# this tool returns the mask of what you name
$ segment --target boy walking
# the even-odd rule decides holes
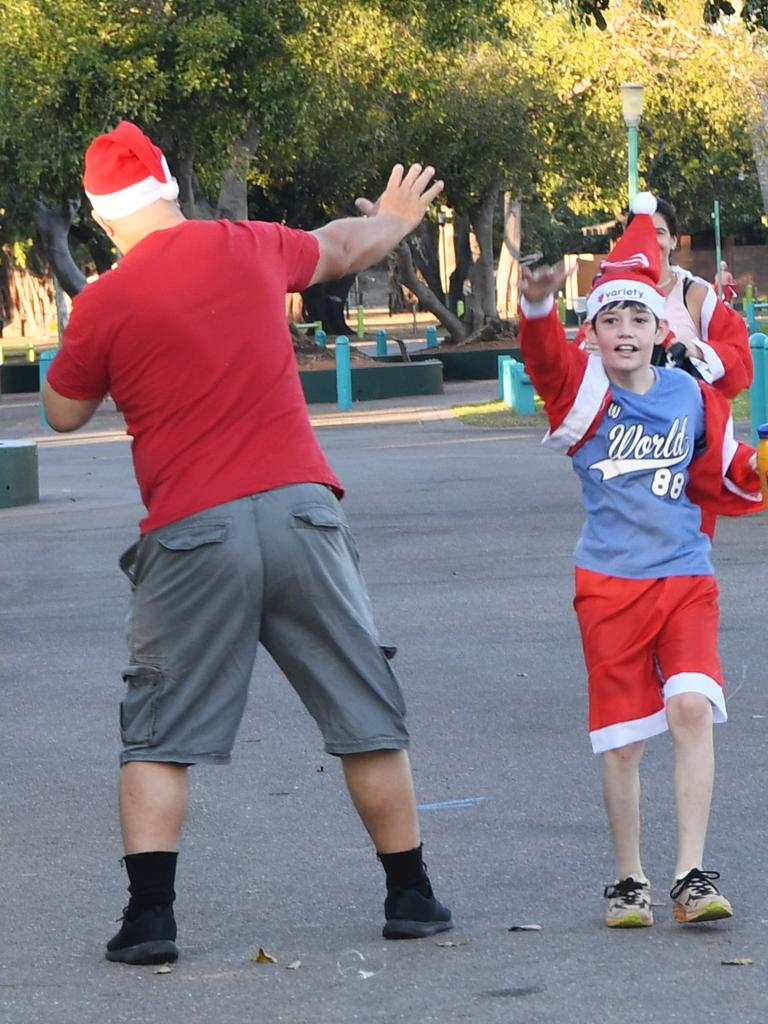
[[[588,334],[596,349],[591,355],[567,340],[554,308],[553,295],[565,282],[563,266],[524,271],[520,342],[528,372],[544,402],[551,428],[544,442],[569,456],[580,479],[587,518],[575,551],[575,602],[588,674],[590,738],[594,752],[602,754],[604,800],[613,840],[617,881],[606,889],[608,927],[652,926],[651,890],[640,857],[639,766],[647,739],[670,728],[675,746],[674,784],[677,814],[677,858],[671,895],[675,920],[686,923],[732,916],[731,905],[714,884],[720,874],[704,869],[704,849],[714,777],[713,723],[727,720],[717,645],[718,590],[710,557],[710,538],[701,530],[702,512],[736,515],[762,508],[753,450],[735,441],[727,401],[679,369],[652,367],[652,349],[665,338],[664,295],[658,286],[660,259],[653,221],[655,197],[642,193],[633,205],[636,216],[608,258],[588,300]]]

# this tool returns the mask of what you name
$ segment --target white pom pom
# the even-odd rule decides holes
[[[174,178],[169,181],[163,182],[160,186],[160,197],[165,200],[171,201],[176,199],[179,194],[178,184]]]
[[[651,192],[639,192],[633,198],[630,205],[631,212],[635,214],[647,214],[651,215],[657,211],[657,199]]]

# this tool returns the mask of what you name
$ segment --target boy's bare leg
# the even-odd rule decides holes
[[[704,848],[708,824],[714,777],[713,723],[712,704],[703,694],[687,693],[671,697],[666,704],[667,717],[674,742],[675,754],[674,783],[677,811],[678,831],[676,876],[680,877],[694,867],[703,867]]]
[[[125,854],[161,851],[177,851],[181,830],[186,816],[188,793],[186,766],[169,763],[134,761],[126,764],[121,768],[119,789],[121,822]]]
[[[640,856],[640,791],[639,768],[645,745],[642,741],[604,752],[602,760],[604,802],[611,830],[616,863],[616,877],[620,880],[632,875],[639,879],[644,877]]]
[[[352,801],[378,852],[386,854],[416,849],[420,844],[421,839],[409,758],[406,750],[380,750],[359,754],[345,755],[341,758],[346,781]]]

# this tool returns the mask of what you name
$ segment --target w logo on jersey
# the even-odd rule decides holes
[[[603,481],[628,474],[668,468],[685,462],[690,452],[690,443],[687,435],[688,417],[675,419],[666,435],[658,433],[646,434],[642,424],[616,424],[608,433],[608,458],[593,464],[588,468],[601,471]]]

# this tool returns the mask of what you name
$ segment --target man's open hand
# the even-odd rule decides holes
[[[419,164],[412,164],[406,173],[402,164],[397,164],[393,168],[387,185],[383,193],[375,203],[365,198],[358,198],[355,203],[359,211],[367,216],[390,215],[399,217],[409,225],[408,231],[414,229],[420,222],[430,204],[443,189],[445,183],[441,180],[433,181],[435,170],[432,166],[423,167]]]

